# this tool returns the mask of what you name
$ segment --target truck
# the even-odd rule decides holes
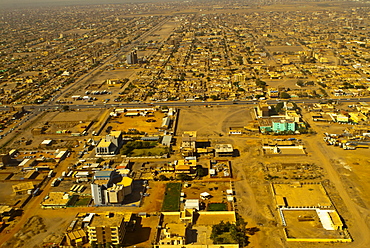
[[[52,181],[51,186],[54,187],[58,186],[58,185],[60,182],[60,180],[59,180],[56,178]]]
[[[41,191],[40,188],[37,188],[33,191],[32,195],[35,196],[39,195]]]

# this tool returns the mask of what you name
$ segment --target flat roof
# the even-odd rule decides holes
[[[108,226],[109,227],[116,227],[120,226],[123,221],[124,221],[128,222],[131,218],[132,213],[131,212],[127,213],[108,212],[106,213],[96,213],[93,218],[89,226],[90,227]],[[108,214],[111,217],[107,217]]]
[[[43,145],[47,145],[51,144],[52,140],[45,140],[40,143]]]
[[[105,177],[110,177],[110,176],[112,172],[113,171],[109,170],[107,171],[96,171],[94,175],[94,178]]]
[[[233,152],[233,146],[230,144],[216,144],[215,147],[215,151],[218,152]]]
[[[70,199],[70,195],[68,193],[62,192],[50,192],[47,199],[44,200],[42,204],[44,206],[66,206],[68,203]]]
[[[133,180],[132,178],[128,177],[123,177],[121,181],[122,182],[116,183],[119,185],[123,185],[125,187],[130,186],[132,184]]]
[[[104,147],[109,148],[109,147],[111,143],[110,141],[106,141],[105,139],[102,139],[99,143],[97,147]]]
[[[24,183],[20,183],[12,186],[13,190],[15,193],[29,190],[30,189],[34,189],[34,186],[32,182],[22,182]]]

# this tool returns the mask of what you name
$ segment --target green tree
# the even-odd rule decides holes
[[[68,105],[64,105],[62,108],[63,111],[69,111],[69,106]]]
[[[168,181],[169,180],[165,175],[162,174],[159,176],[159,180],[162,181]]]
[[[210,97],[213,101],[220,100],[220,98],[219,97],[215,95],[211,95]]]
[[[284,106],[284,103],[283,102],[279,102],[276,106],[275,109],[276,113],[280,113]]]
[[[206,172],[205,174],[204,168],[200,165],[196,165],[196,171],[195,169],[196,175],[199,179],[200,178],[204,176],[205,176]]]
[[[280,94],[280,98],[285,99],[289,99],[291,97],[288,93],[284,92],[281,92]]]
[[[178,174],[177,178],[182,181],[188,181],[192,180],[192,177],[184,173],[180,173],[182,174]]]
[[[256,85],[257,87],[265,89],[267,84],[265,84],[267,83],[259,79],[256,80]]]
[[[100,163],[104,161],[104,159],[100,157],[100,159],[99,157],[96,161],[96,163]]]
[[[214,244],[236,243],[237,243],[243,247],[247,244],[248,238],[249,237],[245,234],[247,233],[246,223],[242,217],[238,216],[237,215],[237,220],[235,224],[232,224],[228,222],[225,223],[222,221],[218,224],[212,226],[212,230],[210,238],[212,239]],[[258,229],[254,231],[258,231]]]
[[[305,86],[304,85],[304,82],[302,80],[298,80],[296,83],[296,85],[300,86],[301,87]]]

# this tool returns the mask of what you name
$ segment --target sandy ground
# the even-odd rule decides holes
[[[322,140],[322,133],[327,131],[327,124],[321,127],[312,126],[319,133],[315,135],[303,135],[299,136],[306,148],[308,156],[290,156],[267,158],[263,156],[261,148],[261,139],[257,137],[236,137],[226,136],[227,128],[231,126],[244,126],[250,119],[245,108],[232,106],[227,108],[206,108],[202,107],[185,109],[180,109],[179,128],[177,133],[181,135],[183,131],[198,131],[198,139],[211,138],[212,144],[219,143],[232,143],[235,149],[239,149],[241,156],[232,159],[233,176],[238,180],[234,183],[236,195],[236,202],[235,207],[248,223],[248,227],[256,227],[260,230],[249,239],[251,247],[323,247],[334,246],[330,244],[287,243],[283,238],[282,228],[272,197],[269,181],[265,180],[264,165],[270,163],[311,163],[316,165],[324,177],[315,181],[323,181],[331,199],[346,223],[349,227],[349,231],[356,242],[340,245],[347,247],[367,247],[369,240],[366,235],[369,229],[369,213],[368,209],[370,196],[367,190],[368,184],[367,176],[370,170],[368,166],[370,162],[367,155],[368,150],[346,151],[336,147],[326,146]],[[344,127],[340,125],[331,125],[329,130],[337,130]],[[366,232],[360,230],[367,230]]]

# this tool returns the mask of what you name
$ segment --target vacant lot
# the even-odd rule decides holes
[[[162,211],[168,212],[175,211],[179,211],[180,205],[180,199],[181,183],[168,183],[166,186],[165,196],[164,199],[162,209]]]
[[[157,129],[161,126],[162,118],[164,117],[164,113],[163,113],[159,111],[156,111],[152,114],[155,116],[135,116],[131,117],[125,116],[125,113],[121,113],[120,115],[116,117],[112,117],[109,122],[106,126],[108,127],[111,126],[113,131],[114,130],[118,130],[122,131],[127,132],[131,129],[135,129],[139,132],[144,132],[152,135],[158,133]]]
[[[180,110],[180,115],[178,125],[178,130],[177,132],[179,136],[185,131],[197,131],[199,136],[204,136],[206,137],[216,135],[227,135],[229,127],[241,127],[246,125],[251,119],[249,112],[249,107],[233,105],[226,107],[215,107],[207,108],[203,106],[201,107],[197,107],[185,108]]]

